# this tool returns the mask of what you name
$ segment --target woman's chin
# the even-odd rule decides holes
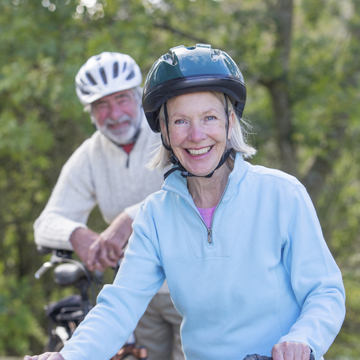
[[[213,172],[215,168],[199,169],[200,168],[191,169],[191,166],[190,168],[186,170],[188,171],[192,174],[198,177],[204,177],[209,174]]]

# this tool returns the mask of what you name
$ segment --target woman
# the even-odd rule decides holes
[[[187,359],[240,359],[251,353],[273,356],[273,360],[308,360],[311,351],[317,359],[321,359],[340,329],[345,314],[344,291],[341,274],[325,243],[314,208],[304,188],[295,178],[278,171],[251,165],[243,159],[255,155],[255,150],[244,142],[240,119],[245,105],[246,91],[242,75],[234,61],[224,52],[211,49],[210,45],[198,45],[192,48],[178,47],[172,49],[155,63],[149,73],[144,87],[143,104],[147,119],[153,131],[161,131],[162,144],[152,161],[152,166],[165,167],[170,161],[175,165],[165,175],[163,190],[150,196],[144,203],[134,225],[134,231],[120,271],[113,285],[106,286],[100,294],[97,305],[79,328],[60,354],[43,354],[39,360],[108,359],[122,346],[119,339],[126,340],[152,297],[160,287],[166,277],[175,306],[183,317],[182,330],[183,349]]]

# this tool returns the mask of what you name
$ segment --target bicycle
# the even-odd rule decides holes
[[[54,267],[54,281],[61,286],[74,286],[79,290],[80,294],[74,294],[45,305],[45,312],[49,322],[48,333],[48,340],[43,351],[48,352],[59,352],[71,337],[78,326],[94,305],[96,301],[95,296],[95,286],[98,291],[102,288],[102,277],[97,273],[92,273],[87,269],[83,263],[72,258],[72,251],[53,249],[42,247],[38,247],[38,252],[43,255],[51,253],[50,260],[44,263],[35,273],[35,278],[38,279],[48,270]],[[147,350],[143,347],[136,347],[134,334],[132,334],[125,344],[111,360],[147,360]],[[91,299],[89,296],[89,291],[91,291]]]

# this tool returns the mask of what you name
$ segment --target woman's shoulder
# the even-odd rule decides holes
[[[294,176],[280,170],[264,167],[266,166],[247,164],[248,170],[247,172],[248,176],[246,183],[251,188],[252,192],[263,199],[269,199],[275,203],[291,203],[300,201],[311,202],[309,195],[304,185]]]
[[[161,221],[160,222],[164,221],[168,218],[167,214],[171,213],[171,206],[169,201],[167,192],[163,190],[158,191],[153,193],[147,196],[142,203],[138,212],[135,219],[137,223],[145,221],[151,223],[155,221]]]
[[[270,168],[260,165],[253,165],[247,162],[248,172],[259,179],[259,181],[276,184],[280,186],[287,186],[291,188],[295,187],[302,186],[301,182],[294,176],[278,169]]]
[[[162,189],[160,190],[155,192],[151,194],[146,197],[143,203],[144,206],[148,208],[153,207],[164,207],[168,201],[167,200],[168,195],[167,192]]]

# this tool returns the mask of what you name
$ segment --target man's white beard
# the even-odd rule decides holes
[[[109,139],[119,145],[125,145],[131,143],[135,136],[137,132],[140,125],[140,119],[134,119],[127,115],[122,115],[119,119],[115,120],[108,118],[104,121],[104,125],[100,126],[96,123],[99,130]],[[126,127],[126,129],[111,130],[108,126],[122,123],[124,122],[129,122],[129,126]]]

